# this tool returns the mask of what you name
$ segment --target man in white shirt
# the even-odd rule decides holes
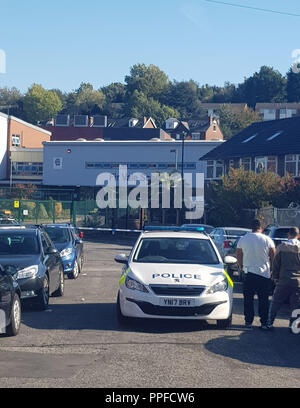
[[[245,324],[247,328],[252,328],[252,324],[254,319],[254,297],[257,293],[259,305],[259,313],[261,325],[261,329],[268,330],[268,320],[269,296],[271,277],[271,268],[275,253],[275,245],[272,239],[262,233],[262,227],[260,221],[256,219],[252,221],[252,232],[247,234],[240,238],[237,247],[237,257],[239,268],[245,272],[244,291],[244,306]]]

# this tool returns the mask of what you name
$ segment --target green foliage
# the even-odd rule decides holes
[[[152,97],[157,99],[168,90],[169,80],[166,74],[156,66],[151,63],[148,67],[144,64],[136,64],[131,67],[130,74],[125,77],[125,81],[127,85],[127,92],[129,96],[133,94],[136,91],[143,93],[147,97]]]
[[[286,96],[286,79],[282,76],[280,72],[270,67],[262,66],[259,72],[255,72],[252,76],[246,79],[243,84],[240,84],[239,89],[240,94],[244,101],[250,106],[254,108],[257,102],[281,102],[285,100]]]
[[[252,171],[246,171],[243,168],[239,169],[230,169],[229,174],[223,177],[222,182],[215,182],[211,185],[207,195],[208,216],[210,224],[223,226],[225,224],[242,226],[244,217],[243,209],[258,209],[272,205],[282,205],[287,206],[286,197],[292,198],[294,192],[299,191],[299,186],[291,176],[281,177],[271,172],[265,172],[257,174]]]
[[[156,100],[150,97],[149,98],[141,92],[135,90],[130,100],[128,106],[128,114],[133,117],[139,118],[144,116],[149,117],[151,116],[155,121],[157,126],[161,126],[166,119],[170,117],[179,117],[179,112],[174,109],[162,104]]]
[[[288,102],[300,102],[300,73],[294,73],[291,68],[287,74],[287,98]]]
[[[105,96],[101,90],[94,90],[92,85],[89,83],[81,83],[80,87],[79,87],[75,93],[75,105],[79,114],[91,114],[98,110],[102,108],[105,102]]]
[[[48,219],[48,214],[44,205],[45,204],[40,203],[36,205],[38,205],[38,218],[43,220]]]
[[[226,140],[230,139],[231,137],[250,125],[255,122],[261,121],[262,119],[258,112],[256,112],[249,108],[245,111],[236,111],[232,109],[229,105],[224,105],[219,109],[218,113],[220,121],[220,126],[224,136]]]
[[[44,89],[41,85],[34,84],[26,93],[23,99],[23,107],[26,118],[28,121],[33,123],[44,122],[51,118],[62,109],[62,103],[55,91],[48,91]]]
[[[200,116],[204,113],[201,107],[201,103],[199,97],[199,87],[197,83],[191,80],[187,81],[178,82],[174,81],[170,86],[168,96],[166,100],[166,103],[177,110],[180,114],[180,118],[186,118],[184,119],[193,118]]]

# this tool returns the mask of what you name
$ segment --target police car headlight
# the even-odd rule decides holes
[[[127,276],[125,282],[125,284],[128,289],[142,291],[140,292],[148,293],[148,291],[145,286],[140,283],[137,281]]]
[[[19,270],[15,276],[15,280],[16,279],[32,278],[36,277],[36,276],[38,272],[38,265],[35,265],[31,266],[21,270]]]
[[[210,287],[207,291],[208,294],[213,294],[213,293],[226,291],[228,288],[228,283],[227,279],[225,279],[222,281],[217,283]]]

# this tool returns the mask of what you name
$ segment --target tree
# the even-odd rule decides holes
[[[135,117],[139,118],[144,116],[149,117],[151,116],[155,121],[157,126],[161,126],[167,118],[172,117],[179,117],[179,112],[171,107],[164,105],[152,98],[148,98],[141,92],[135,91],[130,99],[127,112],[131,117]]]
[[[0,88],[0,111],[7,112],[15,116],[22,116],[23,111],[22,106],[22,100],[23,96],[19,90],[17,88],[13,87],[12,88],[4,87],[5,88]]]
[[[41,85],[35,84],[30,88],[29,88],[23,99],[23,107],[26,119],[27,120],[32,123],[45,122],[51,118],[56,114],[62,109],[62,103],[55,91],[51,91],[45,90]]]
[[[199,86],[195,81],[192,80],[179,82],[174,81],[171,85],[166,100],[169,105],[179,111],[181,118],[194,118],[200,116],[204,113],[201,107],[201,103],[199,97]]]
[[[288,102],[300,102],[300,73],[294,73],[292,69],[292,68],[288,71],[287,76],[287,98]]]
[[[220,127],[224,136],[226,140],[230,139],[233,135],[238,133],[255,122],[261,121],[262,119],[259,113],[254,111],[250,107],[245,111],[241,111],[237,112],[227,105],[222,105],[218,111],[220,122]]]
[[[262,66],[259,72],[255,72],[252,76],[246,79],[243,83],[239,85],[238,92],[247,104],[253,108],[255,108],[256,103],[261,102],[283,102],[286,98],[286,80],[279,71],[273,69],[272,67]]]
[[[126,91],[126,87],[123,83],[115,82],[100,89],[105,96],[106,99],[106,103],[123,103],[125,100]]]
[[[105,102],[105,96],[101,90],[94,90],[92,84],[88,83],[81,83],[80,87],[75,91],[75,105],[78,114],[91,114],[98,113],[103,106]]]
[[[156,66],[151,63],[148,67],[144,64],[137,64],[130,68],[130,75],[125,76],[125,81],[127,85],[127,93],[129,97],[136,91],[141,92],[147,97],[152,97],[156,99],[160,100],[161,96],[168,90],[169,80],[166,74]]]
[[[271,172],[264,172],[257,174],[252,171],[247,171],[242,168],[238,169],[230,169],[229,174],[224,176],[221,183],[214,182],[211,187],[210,196],[208,203],[210,223],[221,226],[227,223],[231,225],[244,225],[244,209],[258,209],[282,202],[282,197],[291,196],[290,193],[297,187],[292,176],[281,177]]]

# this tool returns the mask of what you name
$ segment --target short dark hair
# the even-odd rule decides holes
[[[299,228],[297,227],[291,227],[288,232],[289,235],[294,238],[298,236],[299,234]]]
[[[254,219],[251,224],[252,231],[256,231],[261,228],[261,223],[259,219]]]

